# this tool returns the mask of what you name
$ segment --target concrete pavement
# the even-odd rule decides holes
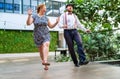
[[[36,57],[32,57],[16,58],[10,58],[0,59],[1,60],[5,61],[6,62],[1,62],[0,65],[0,79],[120,79],[120,75],[119,77],[120,71],[120,67],[111,65],[101,64],[98,62],[91,62],[87,65],[82,66],[78,67],[74,67],[73,63],[71,62],[59,62],[59,63],[54,61],[54,57],[53,56],[49,56],[49,60],[51,63],[51,64],[48,71],[46,71],[44,70],[42,65],[41,64],[39,56],[34,56]]]
[[[9,58],[19,58],[32,57],[38,57],[39,56],[39,52],[35,52],[33,53],[18,53],[6,54],[0,54],[0,59]],[[55,52],[49,52],[49,56],[54,56],[55,55]],[[61,53],[59,52],[56,53],[58,55]]]

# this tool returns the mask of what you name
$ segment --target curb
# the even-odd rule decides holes
[[[31,57],[39,57],[39,55],[40,57],[39,52],[34,52],[36,53],[20,53],[8,54],[0,54],[0,59],[11,58],[18,58]],[[53,52],[49,52],[49,56],[55,56],[55,53]],[[57,55],[59,54],[58,52]]]

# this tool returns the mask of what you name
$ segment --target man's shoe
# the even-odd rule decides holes
[[[85,62],[80,62],[79,65],[85,65],[89,63],[89,61],[83,61]]]
[[[80,67],[80,65],[79,64],[75,64],[75,67]]]

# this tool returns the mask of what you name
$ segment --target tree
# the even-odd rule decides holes
[[[110,30],[114,28],[118,28],[120,25],[119,26],[120,22],[120,1],[118,0],[68,0],[67,3],[71,3],[73,4],[75,9],[74,8],[74,13],[77,15],[80,20],[85,26],[89,28],[93,31],[104,30]]]
[[[118,51],[119,47],[116,46],[119,45],[119,41],[118,38],[117,40],[118,36],[113,34],[116,32],[111,30],[114,28],[119,28],[120,26],[120,0],[68,0],[67,3],[70,3],[74,5],[74,12],[78,17],[82,24],[84,24],[87,28],[91,29],[92,33],[90,34],[80,34],[83,36],[83,40],[85,51],[88,52],[88,56],[93,59],[95,60],[116,59],[116,58]]]

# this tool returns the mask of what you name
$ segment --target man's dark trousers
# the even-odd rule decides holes
[[[71,55],[71,57],[75,65],[78,64],[77,56],[76,56],[74,48],[74,42],[76,42],[77,46],[77,51],[79,58],[79,62],[84,62],[86,59],[86,57],[82,47],[82,43],[81,38],[77,30],[78,29],[64,29],[64,35],[66,42],[68,46],[69,52]]]

